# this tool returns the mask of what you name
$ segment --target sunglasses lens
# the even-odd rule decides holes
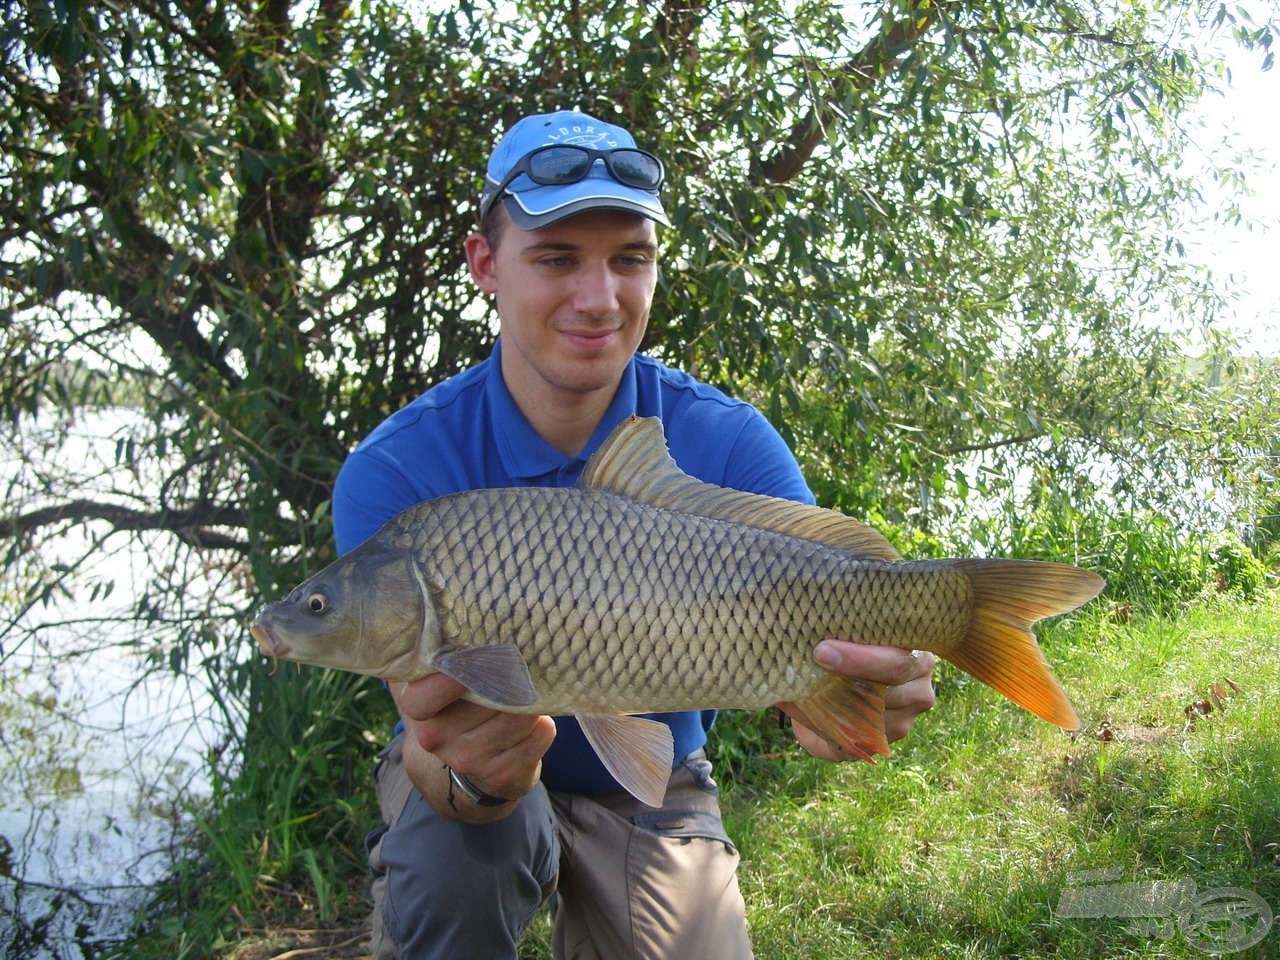
[[[625,184],[644,189],[657,189],[662,181],[663,173],[661,165],[654,157],[637,150],[617,149],[608,154],[610,169],[616,179]]]
[[[574,147],[551,147],[530,155],[528,159],[529,175],[536,183],[551,186],[577,182],[585,177],[593,161],[589,154]]]

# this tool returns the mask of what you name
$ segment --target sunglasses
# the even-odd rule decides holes
[[[634,148],[621,148],[604,151],[575,145],[549,145],[535,149],[520,159],[492,192],[482,200],[480,215],[482,221],[516,177],[524,173],[536,184],[544,186],[560,186],[578,182],[586,178],[596,160],[602,160],[613,179],[622,184],[644,190],[657,191],[665,180],[662,162],[648,152]]]

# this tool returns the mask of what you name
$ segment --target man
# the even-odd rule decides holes
[[[579,112],[527,116],[508,131],[492,153],[480,205],[481,229],[465,241],[469,271],[481,291],[492,296],[501,327],[491,358],[431,390],[379,426],[350,456],[337,481],[332,510],[340,550],[348,552],[398,512],[424,499],[481,487],[571,484],[611,429],[629,414],[661,417],[673,457],[687,473],[723,486],[813,502],[793,456],[762,414],[708,386],[635,353],[646,328],[657,277],[656,225],[670,225],[659,198],[663,167],[622,129]],[[369,838],[374,877],[374,953],[381,957],[515,958],[519,936],[552,889],[561,893],[554,948],[560,957],[750,957],[736,875],[737,856],[721,824],[714,783],[702,749],[714,715],[709,711],[659,716],[671,726],[678,756],[662,809],[647,808],[620,790],[586,743],[575,720],[499,713],[461,699],[464,687],[440,674],[389,686],[404,727],[382,757],[376,776],[386,826]],[[916,715],[932,706],[931,655],[824,640],[815,656],[832,670],[887,685],[886,726],[890,739],[903,737]],[[843,759],[832,745],[797,723],[800,744],[822,758]]]

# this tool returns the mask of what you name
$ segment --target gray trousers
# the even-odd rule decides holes
[[[373,875],[373,956],[403,960],[516,960],[519,938],[549,894],[559,889],[553,948],[558,960],[668,960],[675,957],[738,960],[752,957],[736,875],[738,853],[724,832],[710,763],[699,752],[674,769],[663,809],[648,808],[625,793],[591,795],[551,792],[538,785],[505,820],[475,827],[438,817],[407,779],[398,737],[383,753],[375,774],[385,825],[369,836],[369,860]]]

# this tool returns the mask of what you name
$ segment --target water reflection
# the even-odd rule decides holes
[[[126,936],[136,908],[168,870],[180,842],[185,814],[208,794],[205,758],[235,722],[223,702],[211,702],[198,658],[214,656],[192,633],[229,619],[208,597],[234,593],[218,581],[222,570],[163,534],[118,535],[108,524],[92,524],[48,531],[10,550],[0,571],[0,914],[0,957],[24,960],[87,960]],[[1,439],[0,482],[10,510],[32,509],[80,496],[104,502],[145,502],[161,484],[165,465],[159,459],[121,465],[119,454],[149,422],[138,410],[108,409],[44,414]]]
[[[183,678],[155,674],[139,679],[137,662],[101,649],[86,658],[69,657],[53,677],[38,675],[33,662],[23,671],[7,672],[0,686],[0,749],[6,757],[0,787],[0,955],[27,960],[82,960],[126,936],[134,910],[142,904],[148,887],[164,877],[181,834],[183,811],[207,793],[201,753],[210,747],[212,711],[200,689]]]

